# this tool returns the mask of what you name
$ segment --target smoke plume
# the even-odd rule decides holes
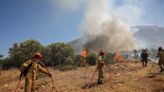
[[[90,50],[96,50],[100,48],[107,50],[114,51],[127,50],[131,50],[135,48],[135,42],[134,44],[133,34],[130,30],[130,29],[129,25],[122,21],[121,21],[119,17],[114,14],[112,10],[110,10],[110,7],[107,0],[88,0],[87,3],[85,17],[80,28],[80,30],[83,34],[83,36],[85,39],[84,48],[86,48]]]
[[[82,35],[83,48],[87,48],[89,50],[96,50],[101,48],[106,50],[115,51],[126,50],[131,50],[135,48],[136,48],[136,46],[133,35],[132,31],[130,31],[130,25],[137,23],[140,17],[142,12],[140,8],[136,5],[132,3],[134,2],[137,3],[138,1],[139,0],[122,0],[123,4],[119,6],[114,8],[114,6],[113,5],[116,0],[79,0],[79,2],[76,0],[66,0],[65,2],[61,2],[64,0],[61,0],[59,4],[61,7],[65,7],[67,6],[73,8],[71,7],[76,7],[81,5],[81,3],[84,5],[85,9],[84,19],[82,21],[79,29],[83,36]],[[75,1],[77,2],[72,2]],[[58,1],[60,0],[56,0]]]

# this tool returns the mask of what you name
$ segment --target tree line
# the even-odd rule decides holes
[[[19,68],[21,64],[30,59],[33,57],[34,53],[39,52],[42,54],[42,62],[43,62],[48,66],[53,67],[60,70],[67,70],[74,69],[77,67],[81,67],[83,66],[82,59],[80,54],[76,54],[71,46],[65,43],[61,42],[53,43],[49,45],[45,46],[44,46],[39,42],[33,39],[31,39],[18,43],[14,43],[12,47],[10,48],[8,53],[9,53],[8,57],[3,59],[2,62],[2,67],[3,69],[7,69],[13,67],[17,67]],[[90,54],[89,52],[87,59],[87,63],[90,65],[95,65],[96,63],[96,59],[97,53],[93,52],[91,52]],[[113,57],[111,56],[114,56],[110,53],[107,53],[106,62],[111,61]]]

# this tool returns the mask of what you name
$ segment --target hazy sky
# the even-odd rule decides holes
[[[43,45],[47,45],[54,42],[58,42],[60,41],[67,42],[77,38],[81,36],[80,32],[78,31],[82,21],[84,18],[84,14],[86,10],[85,5],[86,0],[0,0],[0,50],[0,54],[7,55],[8,51],[8,48],[12,47],[12,44],[16,42],[18,43],[28,39],[35,39],[42,43]],[[109,6],[112,11],[116,11],[114,12],[131,26],[142,25],[147,25],[151,24],[155,25],[164,26],[164,11],[163,13],[164,7],[164,0],[109,0]]]

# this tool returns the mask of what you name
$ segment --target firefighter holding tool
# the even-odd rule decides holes
[[[39,71],[46,74],[50,77],[52,77],[52,76],[46,68],[47,67],[44,67],[38,63],[40,62],[42,56],[41,55],[40,53],[35,53],[32,59],[29,60],[22,64],[20,68],[21,73],[20,78],[24,75],[25,77],[25,88],[24,92],[35,92],[35,88],[36,82],[38,75],[38,73]]]

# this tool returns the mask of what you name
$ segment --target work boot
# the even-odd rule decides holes
[[[102,84],[102,80],[98,79],[97,84]]]
[[[145,66],[143,62],[143,68]]]
[[[163,72],[164,70],[164,69],[161,65],[160,68],[161,69],[160,72]]]
[[[163,72],[164,70],[163,68],[160,68],[160,72]]]

